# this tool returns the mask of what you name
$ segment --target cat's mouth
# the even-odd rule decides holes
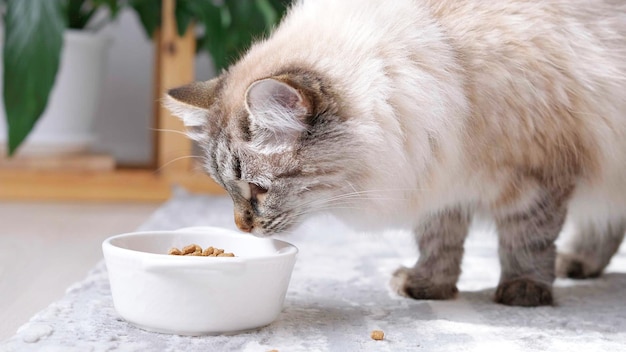
[[[294,218],[291,213],[286,211],[270,216],[261,216],[251,209],[247,208],[241,208],[235,207],[234,217],[234,221],[239,230],[243,232],[249,233],[257,237],[269,237],[275,235],[284,233],[293,227],[294,223]]]
[[[283,221],[279,222],[267,221],[259,221],[259,223],[244,231],[249,233],[255,236],[255,237],[264,238],[270,237],[276,235],[283,235],[289,233],[292,228],[294,227],[294,223],[291,221]]]
[[[262,227],[255,227],[248,231],[244,231],[256,237],[261,238],[265,238],[272,237],[272,236],[280,234],[282,232],[273,231],[266,229]]]
[[[253,228],[248,232],[256,237],[265,238],[270,237],[276,235],[282,235],[288,233],[292,226],[290,225],[282,225],[278,227],[273,227],[269,228],[264,226],[258,226]]]
[[[255,228],[249,233],[256,237],[263,238],[267,238],[272,236],[276,234],[277,233],[273,233],[267,232],[262,228]]]
[[[261,237],[262,238],[285,233],[292,226],[288,223],[283,223],[283,222],[275,224],[274,221],[263,221],[265,220],[257,221],[243,222],[239,217],[235,216],[235,223],[238,228],[243,232],[249,233],[257,237]]]

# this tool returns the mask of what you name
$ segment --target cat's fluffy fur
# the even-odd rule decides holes
[[[239,228],[265,236],[289,228],[308,211],[329,208],[354,225],[367,229],[406,225],[416,229],[421,257],[414,268],[401,268],[393,281],[399,292],[417,298],[448,298],[455,295],[463,243],[471,215],[479,211],[493,216],[499,233],[502,274],[495,300],[512,305],[551,304],[551,284],[554,279],[554,241],[567,217],[575,228],[568,255],[560,256],[557,269],[564,275],[585,277],[599,275],[617,249],[626,231],[626,4],[618,0],[488,1],[425,0],[361,1],[298,0],[269,39],[256,43],[239,62],[215,80],[171,91],[168,104],[191,126],[198,127],[207,156],[207,170],[233,196]]]

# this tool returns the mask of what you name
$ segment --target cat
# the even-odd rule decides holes
[[[501,274],[494,298],[497,303],[516,306],[553,305],[552,285],[556,274],[578,278],[599,276],[620,245],[626,230],[626,3],[619,0],[510,0],[492,1],[470,0],[306,0],[295,2],[269,37],[258,41],[235,63],[214,79],[169,90],[164,103],[185,122],[190,138],[200,142],[210,176],[228,191],[234,202],[236,225],[243,231],[265,237],[291,229],[310,213],[328,210],[358,229],[376,230],[391,227],[412,227],[420,251],[414,268],[401,267],[394,273],[391,284],[399,294],[418,299],[448,299],[456,297],[464,242],[473,215],[488,214],[497,228]],[[566,222],[574,228],[568,245],[557,255],[555,241]]]

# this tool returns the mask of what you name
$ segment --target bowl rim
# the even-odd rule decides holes
[[[244,261],[276,259],[284,257],[295,256],[299,251],[296,246],[286,241],[273,238],[264,238],[254,237],[253,235],[245,234],[226,228],[206,226],[200,227],[188,227],[175,230],[149,230],[128,232],[108,237],[102,243],[102,250],[110,249],[126,256],[133,256],[163,260],[182,261],[198,261],[198,263],[213,263],[226,261],[231,262],[235,261],[240,262]],[[201,231],[218,231],[217,235],[223,235],[234,236],[248,240],[255,241],[269,241],[276,242],[284,246],[285,250],[275,253],[251,256],[239,257],[210,257],[188,256],[176,256],[165,253],[154,253],[131,249],[118,246],[112,243],[115,239],[130,237],[153,234],[197,234]]]

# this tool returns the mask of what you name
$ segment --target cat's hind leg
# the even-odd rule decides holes
[[[395,271],[390,285],[401,295],[417,299],[447,299],[454,298],[458,291],[456,285],[461,272],[461,262],[463,254],[463,245],[469,228],[470,220],[470,215],[459,209],[439,212],[428,217],[414,230],[419,250],[419,258],[413,268],[402,267]]]
[[[556,250],[555,241],[561,231],[566,215],[566,200],[569,193],[569,189],[558,189],[550,191],[543,188],[539,197],[529,205],[516,211],[503,214],[496,214],[496,222],[499,239],[499,255],[501,267],[501,274],[500,281],[495,294],[495,301],[506,305],[519,306],[530,306],[549,305],[553,303],[552,292],[552,284],[555,278],[555,268]]]
[[[578,221],[572,237],[566,242],[564,248],[557,256],[556,269],[557,276],[579,279],[598,277],[609,263],[612,257],[618,250],[626,232],[626,219],[619,218],[600,222],[591,220]]]

